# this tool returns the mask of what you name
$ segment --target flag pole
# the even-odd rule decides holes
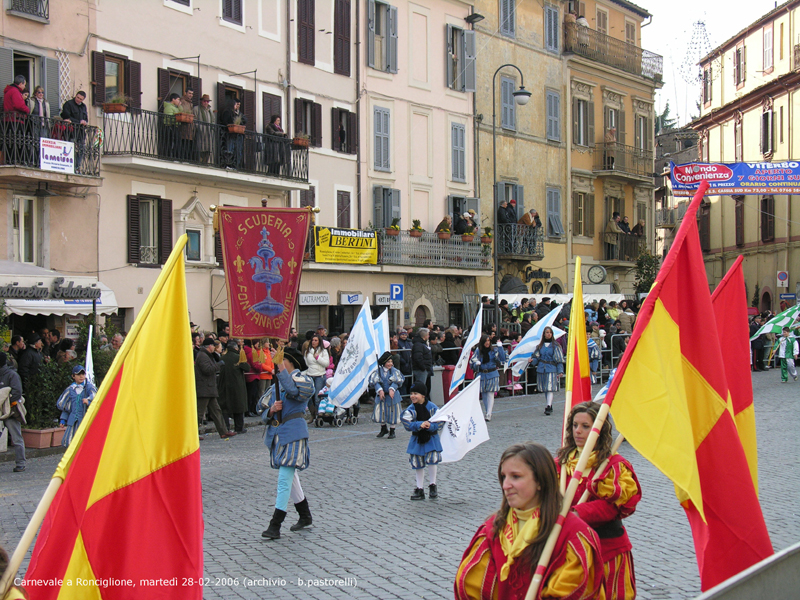
[[[559,518],[550,533],[545,546],[542,551],[538,564],[524,600],[535,600],[542,582],[543,577],[551,558],[557,541],[562,529],[562,523],[571,509],[572,500],[576,493],[584,469],[593,450],[600,432],[606,420],[610,406],[604,402],[600,408],[577,464],[576,468],[571,478],[564,497]]]
[[[624,440],[624,436],[620,433],[612,445],[611,452],[611,456],[612,456],[618,453],[619,448]],[[596,471],[591,483],[593,483],[599,479],[599,476],[604,470],[608,464],[610,457],[602,463]],[[589,494],[589,485],[577,503],[578,504],[584,503],[588,500]]]

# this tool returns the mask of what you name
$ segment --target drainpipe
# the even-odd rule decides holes
[[[571,157],[572,137],[572,125],[570,121],[565,128],[566,132],[566,192],[564,200],[566,207],[567,221],[571,229],[573,224],[572,205]],[[567,235],[566,256],[566,260],[567,266],[565,280],[566,292],[567,294],[569,289],[570,257],[572,257],[572,252],[574,229]],[[569,79],[569,58],[564,58],[567,67],[566,72],[568,78],[566,88],[566,110],[571,112],[571,83]],[[604,243],[601,241],[601,252],[604,252]],[[605,239],[600,234],[601,240]],[[573,256],[572,265],[575,262]],[[594,180],[591,185],[594,186]]]
[[[291,35],[290,35],[292,19],[291,18],[291,3],[287,0],[286,4],[286,80],[287,84],[285,89],[286,107],[285,131],[288,132],[292,122],[291,119]],[[291,191],[286,191],[286,206],[291,208]]]
[[[362,148],[360,132],[361,124],[361,83],[360,70],[361,66],[360,57],[361,38],[360,1],[356,1],[356,42],[355,46],[356,54],[356,99],[355,103],[357,120],[357,129],[356,133],[359,139],[356,145],[356,151],[357,162],[356,171],[357,183],[356,190],[357,214],[357,228],[361,230],[362,224],[362,193],[361,182],[362,178],[361,165],[361,158]]]

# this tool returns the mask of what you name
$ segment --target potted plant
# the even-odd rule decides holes
[[[398,236],[400,228],[399,226],[400,218],[393,218],[392,222],[390,226],[386,228],[386,234],[390,236]]]
[[[299,133],[293,138],[292,143],[295,147],[300,147],[305,148],[309,147],[310,143],[310,135],[303,133]]]
[[[102,105],[103,111],[106,113],[126,113],[130,99],[130,98],[122,94],[117,94]]]
[[[446,228],[442,228],[437,231],[438,238],[441,240],[449,240],[451,237],[451,233],[450,229]]]
[[[409,235],[414,238],[420,238],[425,230],[421,226],[421,222],[418,218],[412,221],[412,227],[409,231]]]
[[[487,226],[488,227],[484,227],[484,232],[480,239],[481,243],[486,244],[491,244],[493,235],[492,232],[492,228]]]
[[[461,235],[462,242],[471,243],[474,239],[474,227],[470,225],[466,227],[464,234]]]
[[[194,120],[194,114],[189,110],[183,110],[175,115],[176,121],[182,123],[187,123],[191,124]]]
[[[242,120],[241,116],[235,116],[232,124],[228,124],[227,128],[229,133],[240,134],[244,134],[245,130],[245,125],[241,124]]]

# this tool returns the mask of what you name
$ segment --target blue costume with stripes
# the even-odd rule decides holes
[[[375,406],[372,417],[373,422],[394,427],[400,422],[400,412],[401,394],[398,389],[404,384],[404,376],[399,370],[393,367],[388,370],[381,366],[369,376],[369,385],[376,391]],[[381,389],[385,393],[382,401],[378,393]],[[394,399],[390,394],[391,389],[395,390]]]

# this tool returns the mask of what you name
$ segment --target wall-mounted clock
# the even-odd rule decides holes
[[[594,265],[588,269],[587,276],[588,280],[593,284],[599,284],[605,281],[607,274],[606,270],[603,266],[599,265]]]

